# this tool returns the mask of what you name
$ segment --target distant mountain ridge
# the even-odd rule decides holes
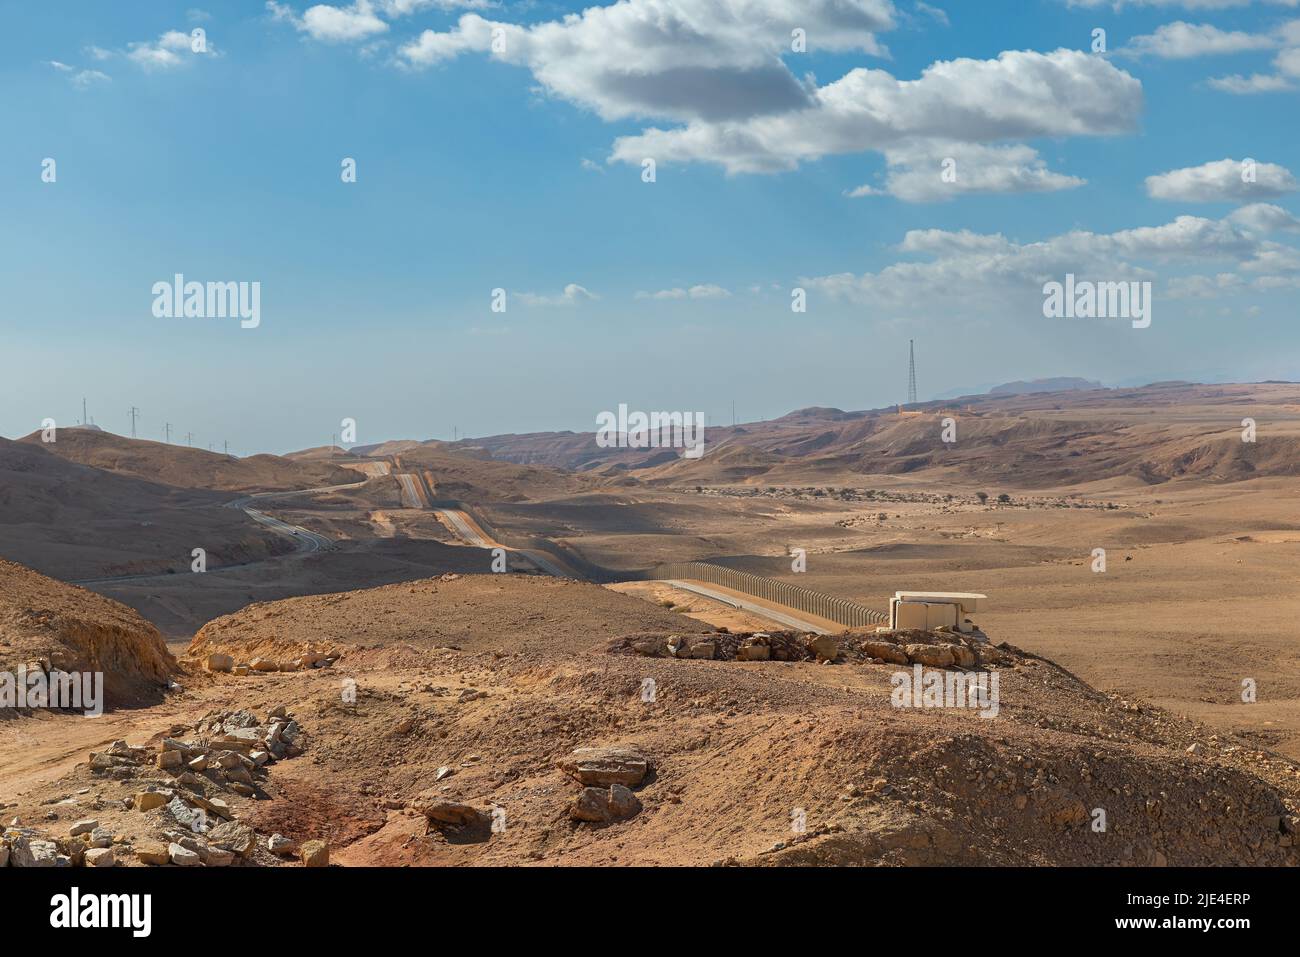
[[[1019,395],[1036,393],[1081,390],[1096,390],[1105,388],[1101,382],[1076,377],[1052,377],[1026,381],[1019,380],[996,386],[988,390],[988,395]]]

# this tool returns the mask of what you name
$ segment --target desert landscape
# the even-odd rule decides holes
[[[1001,393],[855,413],[822,407],[712,431],[699,459],[599,447],[591,434],[535,433],[450,442],[413,440],[243,459],[73,427],[0,444],[0,671],[104,672],[104,714],[8,708],[0,732],[3,857],[10,866],[851,865],[1296,865],[1300,804],[1300,676],[1293,657],[1300,554],[1300,384],[1176,384]],[[899,707],[899,674],[994,678],[997,697],[972,706]],[[987,595],[962,627],[891,627],[896,592]]]

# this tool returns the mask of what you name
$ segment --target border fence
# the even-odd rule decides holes
[[[851,600],[819,592],[797,585],[705,562],[683,562],[658,565],[637,575],[644,580],[697,580],[721,585],[752,596],[768,600],[818,616],[848,627],[861,627],[888,623],[888,616]]]

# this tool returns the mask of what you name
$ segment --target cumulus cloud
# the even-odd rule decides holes
[[[947,200],[966,193],[1006,193],[1039,192],[1073,188],[1083,184],[1085,180],[1051,171],[1033,148],[1022,144],[995,146],[937,140],[923,140],[884,150],[888,168],[885,188],[879,189],[865,184],[847,193],[849,197],[888,194],[910,202],[923,202]]]
[[[1070,50],[1005,52],[993,60],[958,59],[931,64],[917,79],[900,79],[881,69],[857,68],[825,86],[794,70],[799,58],[791,52],[791,30],[804,29],[808,49],[886,55],[877,35],[894,27],[899,16],[891,0],[622,0],[607,6],[593,6],[559,20],[520,26],[465,13],[449,31],[426,30],[397,49],[396,62],[409,69],[424,69],[471,52],[529,69],[543,92],[591,110],[605,120],[650,119],[679,125],[653,126],[616,140],[609,159],[638,165],[649,156],[662,163],[711,163],[737,174],[787,171],[824,156],[872,151],[884,155],[889,170],[884,186],[862,185],[848,191],[850,197],[887,193],[912,202],[941,199],[967,192],[1020,192],[1068,189],[1084,181],[1049,169],[1033,148],[1015,141],[1034,137],[1119,134],[1134,129],[1143,106],[1141,83],[1105,58]],[[951,181],[938,180],[934,163],[953,156],[963,172]]]
[[[548,295],[529,292],[520,292],[515,295],[524,305],[532,307],[543,306],[559,306],[574,305],[583,301],[594,300],[600,298],[584,287],[575,283],[568,283],[559,295]]]
[[[736,123],[693,122],[672,130],[653,129],[615,141],[613,158],[638,164],[644,156],[664,161],[717,163],[731,173],[793,170],[802,162],[829,155],[893,149],[903,157],[925,142],[983,143],[1040,136],[1101,135],[1131,131],[1142,108],[1141,83],[1104,59],[1076,51],[1060,50],[1048,54],[1009,50],[993,60],[962,59],[931,64],[917,80],[901,81],[882,70],[859,68],[815,91],[813,102],[804,108]]]
[[[1290,171],[1284,167],[1269,163],[1256,163],[1250,160],[1224,159],[1199,166],[1178,169],[1147,177],[1145,183],[1148,194],[1155,199],[1201,202],[1255,200],[1281,196],[1294,191],[1297,187],[1296,180]]]
[[[307,8],[300,17],[289,6],[270,0],[266,6],[274,19],[290,23],[297,29],[314,39],[328,43],[343,43],[364,40],[385,32],[389,29],[388,24],[375,13],[374,6],[369,0],[358,0],[346,7],[320,4]]]
[[[798,282],[813,294],[862,305],[919,312],[953,309],[997,315],[1008,308],[1032,309],[1041,304],[1041,285],[1073,272],[1078,278],[1099,281],[1157,280],[1164,269],[1183,269],[1209,263],[1222,263],[1259,277],[1249,284],[1258,289],[1300,273],[1300,250],[1265,240],[1232,221],[1182,215],[1167,224],[1103,233],[1076,230],[1035,242],[1016,242],[1003,235],[935,229],[908,231],[899,246],[900,253],[921,259],[898,261],[876,272],[802,277]]]
[[[1300,230],[1300,220],[1289,212],[1273,204],[1257,203],[1241,207],[1228,215],[1228,220],[1254,233],[1265,234],[1282,231],[1295,232]]]
[[[1183,59],[1209,55],[1219,55],[1274,48],[1279,44],[1273,36],[1237,31],[1225,31],[1209,24],[1191,24],[1181,20],[1158,27],[1153,34],[1134,37],[1123,51],[1136,55],[1148,55],[1169,59]]]
[[[1222,92],[1240,95],[1290,91],[1294,88],[1289,80],[1281,76],[1255,73],[1247,77],[1237,74],[1211,78],[1207,82],[1213,88]]]
[[[811,101],[810,87],[787,67],[781,56],[791,52],[791,30],[804,29],[808,51],[886,53],[876,35],[895,26],[895,10],[888,0],[624,0],[608,6],[594,6],[560,20],[524,26],[486,20],[474,14],[465,14],[451,31],[427,31],[399,49],[399,60],[412,68],[424,68],[471,50],[486,53],[503,62],[527,67],[548,93],[591,109],[606,120],[655,116],[673,119],[734,119],[795,108]]]
[[[1062,0],[1067,6],[1089,8],[1106,7],[1119,10],[1127,6],[1136,7],[1169,8],[1177,7],[1193,10],[1221,10],[1246,7],[1256,2],[1294,8],[1300,4],[1300,0]]]

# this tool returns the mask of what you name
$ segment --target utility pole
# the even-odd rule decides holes
[[[331,441],[330,450],[332,454],[337,444],[337,434],[331,434]]]
[[[129,409],[128,413],[131,419],[131,436],[133,439],[137,437],[136,426],[136,419],[140,412],[141,411],[137,408],[133,406]]]
[[[171,425],[168,421],[165,425],[165,440],[169,445],[170,443]]]
[[[192,447],[192,443],[193,433],[188,431],[186,434],[187,446]]]
[[[86,399],[83,395],[83,412],[82,425],[85,426],[89,424],[87,413]]]
[[[917,402],[916,372],[915,368],[913,340],[909,339],[909,371],[908,404],[913,407]]]
[[[731,409],[732,427],[734,428],[736,425],[736,420],[735,403],[734,398],[731,403]]]
[[[228,446],[228,442],[225,440],[223,440],[223,453],[229,458]]]

